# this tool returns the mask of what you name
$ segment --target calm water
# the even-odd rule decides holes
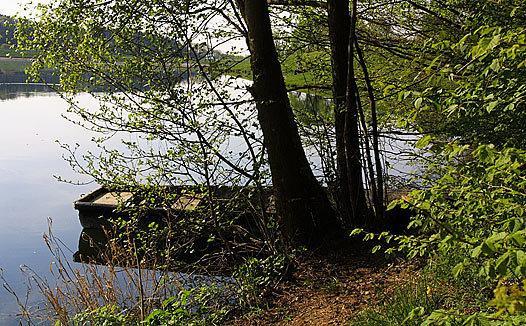
[[[25,264],[41,275],[47,275],[52,260],[43,240],[43,234],[48,230],[48,218],[53,219],[53,231],[73,250],[77,247],[78,239],[81,228],[72,203],[80,194],[95,189],[96,185],[76,186],[59,182],[52,175],[59,175],[79,179],[62,159],[59,146],[55,141],[60,140],[70,143],[88,144],[91,135],[84,130],[66,121],[61,115],[67,108],[67,104],[58,96],[53,93],[43,92],[43,88],[6,85],[0,85],[0,266],[7,281],[18,293],[25,294],[25,278],[18,267]],[[0,325],[17,324],[15,315],[18,310],[13,299],[2,287],[0,293]],[[80,96],[79,100],[89,102],[89,96]]]
[[[57,95],[42,87],[23,85],[0,85],[0,267],[5,278],[15,291],[22,295],[26,292],[25,277],[20,270],[20,265],[26,265],[40,275],[49,275],[49,268],[52,258],[43,240],[43,235],[48,229],[48,219],[52,219],[54,233],[74,252],[77,247],[81,227],[76,212],[73,208],[72,202],[82,194],[95,189],[97,185],[78,186],[62,183],[55,179],[54,174],[69,179],[87,182],[75,174],[61,156],[63,152],[55,140],[71,144],[78,143],[85,149],[90,149],[90,140],[93,134],[65,120],[61,115],[67,111],[67,103]],[[4,288],[0,288],[0,325],[17,325],[17,307],[13,297],[7,293]],[[383,145],[388,151],[396,152],[389,155],[387,159],[392,164],[391,173],[395,174],[409,169],[405,163],[398,162],[400,147],[405,151],[408,147],[403,143],[387,143]],[[87,95],[80,95],[77,100],[82,104],[93,107],[97,103]],[[34,293],[32,297],[33,306],[39,302],[38,294]]]

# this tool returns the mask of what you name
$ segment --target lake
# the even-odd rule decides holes
[[[23,297],[26,291],[26,278],[19,268],[25,265],[39,275],[49,276],[50,265],[53,260],[43,239],[43,235],[48,229],[48,221],[52,219],[54,232],[71,250],[70,260],[77,248],[80,233],[82,229],[72,203],[81,195],[97,188],[95,184],[79,186],[60,182],[53,176],[57,176],[76,181],[89,181],[75,173],[62,158],[63,152],[56,140],[71,144],[79,143],[84,150],[94,148],[90,141],[94,134],[62,118],[69,105],[59,96],[44,86],[0,84],[0,259],[0,266],[4,278],[17,293]],[[18,325],[18,308],[14,299],[5,289],[0,288],[0,325]],[[400,148],[407,152],[407,143],[383,144],[391,153],[387,158],[393,166],[391,173],[397,174],[399,170],[408,171],[406,163],[398,161]],[[88,107],[96,107],[96,101],[87,94],[82,94],[77,98],[80,103]],[[38,293],[32,293],[30,305],[35,306],[39,303]]]
[[[72,251],[76,249],[81,228],[72,203],[82,193],[94,189],[97,185],[77,186],[59,182],[53,176],[58,175],[79,180],[79,176],[74,174],[69,166],[61,157],[61,151],[56,141],[75,142],[88,145],[91,135],[83,129],[68,122],[60,115],[68,109],[66,102],[43,86],[0,85],[0,267],[7,282],[20,294],[25,293],[25,278],[20,269],[20,265],[26,265],[41,275],[49,275],[49,267],[52,260],[42,236],[48,230],[48,218],[53,220],[53,230]],[[0,325],[18,324],[15,314],[19,311],[13,298],[3,287],[0,291]],[[90,102],[89,96],[80,96],[81,101]]]

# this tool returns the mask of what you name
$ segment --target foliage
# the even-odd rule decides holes
[[[408,120],[417,125],[419,129],[445,135],[459,137],[466,143],[492,143],[499,147],[508,146],[525,148],[526,131],[524,128],[526,100],[525,74],[526,68],[526,32],[523,25],[526,20],[524,3],[502,0],[490,15],[482,15],[487,5],[491,6],[490,2],[483,2],[481,11],[468,15],[469,19],[463,27],[461,37],[434,38],[427,40],[423,53],[428,57],[432,53],[438,53],[420,74],[429,77],[421,90],[411,90],[400,93],[400,100],[409,96],[414,100],[414,106],[407,114]],[[507,24],[501,24],[506,18]]]
[[[499,314],[506,313],[513,314],[517,314],[524,313],[526,310],[525,301],[526,297],[525,284],[526,280],[523,280],[522,284],[514,284],[508,285],[503,282],[499,282],[499,284],[495,290],[495,298],[489,303],[497,308]]]
[[[0,15],[0,44],[3,45],[10,45],[14,43],[15,41],[15,36],[14,38],[15,30],[15,24],[16,24],[15,20],[11,17],[4,15]]]
[[[479,273],[490,278],[510,276],[521,277],[525,272],[526,261],[523,257],[525,224],[524,220],[526,176],[524,170],[526,155],[524,151],[510,148],[500,151],[491,145],[482,145],[471,151],[467,145],[461,146],[451,143],[438,158],[450,163],[444,165],[444,161],[430,166],[430,170],[438,177],[428,189],[413,191],[407,201],[398,202],[405,207],[410,206],[416,212],[409,227],[418,229],[422,235],[399,238],[401,250],[407,250],[410,257],[420,256],[438,251],[444,254],[451,252],[465,252],[470,258],[456,266],[454,270],[455,274],[460,274],[466,265],[472,263],[482,264]]]
[[[411,209],[414,214],[408,227],[415,230],[413,234],[398,236],[383,233],[378,235],[367,234],[366,239],[378,238],[389,242],[393,241],[396,245],[387,249],[387,252],[402,251],[410,258],[421,256],[430,257],[435,255],[448,256],[454,254],[463,257],[455,266],[451,266],[451,273],[456,277],[461,277],[467,270],[487,280],[495,287],[498,280],[509,279],[509,287],[498,286],[495,290],[495,299],[490,302],[499,309],[498,317],[507,318],[504,313],[519,313],[522,299],[521,288],[514,284],[523,280],[526,276],[526,261],[524,253],[526,246],[524,211],[526,207],[526,175],[524,167],[526,163],[526,151],[510,148],[499,150],[492,145],[481,145],[474,149],[469,146],[450,143],[440,153],[429,167],[430,178],[424,189],[412,191],[410,195],[391,204]],[[428,320],[435,322],[440,316],[462,320],[467,324],[481,318],[490,320],[497,317],[490,314],[471,315],[460,312],[455,313],[442,311],[431,314]],[[359,229],[353,233],[361,233]]]
[[[102,306],[93,310],[76,314],[73,318],[72,323],[74,325],[112,326],[113,325],[127,325],[131,324],[131,319],[128,317],[115,306]],[[59,325],[61,323],[56,323]]]
[[[93,178],[97,183],[115,189],[159,192],[159,185],[192,184],[204,185],[251,184],[259,187],[269,179],[266,168],[261,136],[255,121],[255,115],[245,82],[220,75],[211,76],[205,66],[211,62],[214,49],[189,39],[188,35],[207,37],[213,27],[200,25],[208,14],[219,14],[199,1],[157,1],[142,3],[138,6],[132,0],[117,6],[100,4],[96,1],[81,2],[61,1],[48,5],[42,5],[33,19],[21,19],[17,31],[20,51],[36,51],[35,59],[28,71],[32,78],[38,79],[42,69],[54,68],[59,76],[63,95],[71,104],[69,120],[99,134],[94,139],[98,146],[97,152],[80,153],[79,147],[63,145],[74,169]],[[92,95],[100,105],[95,109],[89,109],[77,103],[75,95],[84,91]],[[203,11],[191,19],[186,15],[188,10]],[[224,10],[232,10],[229,5]]]
[[[282,280],[286,276],[287,270],[290,264],[286,256],[278,254],[279,255],[272,255],[264,259],[252,258],[247,259],[237,270],[233,275],[238,285],[238,292],[240,303],[245,306],[256,306],[263,301],[264,295]]]
[[[417,146],[430,151],[423,160],[428,175],[422,190],[414,191],[407,197],[392,204],[411,209],[414,215],[409,226],[413,235],[403,236],[365,234],[366,239],[379,238],[395,244],[388,252],[402,250],[410,257],[458,254],[462,257],[450,270],[458,279],[476,270],[477,275],[486,279],[494,290],[494,299],[489,302],[494,312],[485,310],[482,303],[482,312],[475,313],[452,309],[438,310],[427,316],[426,324],[502,324],[519,325],[525,321],[521,311],[522,293],[521,284],[525,276],[524,241],[525,178],[524,167],[526,157],[524,151],[526,130],[524,74],[526,60],[524,3],[516,1],[480,1],[470,9],[471,1],[459,1],[453,6],[465,6],[461,33],[435,35],[427,40],[418,59],[429,62],[417,77],[425,76],[425,83],[399,94],[398,100],[404,105],[411,104],[401,125],[429,133],[418,141]]]
[[[227,315],[231,307],[224,293],[224,289],[214,286],[204,286],[180,292],[178,296],[169,298],[163,301],[161,308],[153,310],[140,325],[220,325]]]
[[[180,291],[176,296],[169,297],[163,301],[161,307],[155,309],[146,316],[144,320],[138,320],[133,316],[127,315],[125,311],[120,311],[118,307],[114,306],[104,306],[76,314],[72,320],[72,325],[91,325],[95,326],[120,325],[221,325],[231,308],[227,297],[225,298],[225,289],[212,285]]]

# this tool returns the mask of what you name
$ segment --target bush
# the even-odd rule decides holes
[[[238,294],[241,305],[246,306],[256,306],[261,303],[263,297],[266,291],[274,286],[286,275],[289,262],[286,256],[282,255],[273,255],[264,259],[254,258],[247,259],[244,264],[240,266],[234,274],[234,277],[238,285]]]
[[[206,286],[199,288],[194,288],[190,290],[181,291],[178,296],[167,298],[163,303],[161,309],[156,309],[149,314],[141,324],[150,325],[220,325],[224,320],[232,308],[227,296],[225,296],[224,288],[216,286]]]
[[[476,280],[483,280],[494,289],[495,298],[488,303],[492,309],[485,308],[485,304],[481,304],[481,312],[471,313],[453,308],[435,311],[427,316],[428,324],[452,323],[506,322],[511,324],[523,319],[524,303],[526,299],[525,291],[521,284],[526,277],[526,222],[525,218],[526,204],[526,151],[512,148],[498,150],[492,145],[481,145],[474,149],[451,142],[437,156],[434,163],[429,166],[429,179],[422,189],[413,191],[409,196],[392,203],[391,207],[398,205],[404,208],[411,208],[414,213],[409,226],[414,232],[408,235],[393,236],[385,232],[379,235],[367,234],[366,239],[379,238],[396,244],[386,250],[389,254],[395,251],[404,252],[408,258],[421,257],[458,257],[456,264],[450,265],[449,270],[455,278],[469,277],[464,281],[473,283],[472,294],[483,288]],[[360,233],[361,229],[353,232]]]
[[[93,310],[77,314],[73,317],[72,324],[75,325],[112,326],[115,325],[128,325],[132,323],[132,319],[127,316],[116,306],[103,306]],[[60,321],[55,323],[58,325],[61,325]]]
[[[458,275],[469,265],[480,266],[478,274],[492,279],[504,277],[520,278],[526,275],[526,223],[524,213],[526,209],[526,151],[510,148],[499,151],[491,145],[482,145],[471,152],[470,147],[450,144],[437,160],[444,160],[450,164],[433,164],[430,168],[436,177],[427,189],[414,191],[408,198],[395,203],[406,207],[410,206],[416,214],[408,227],[418,229],[418,235],[398,237],[399,249],[407,252],[410,257],[429,255],[439,253],[446,255],[453,253],[462,253],[465,259],[453,268],[453,274]]]

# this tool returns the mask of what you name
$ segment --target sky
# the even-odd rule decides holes
[[[51,1],[49,0],[0,0],[0,14],[9,15],[15,15],[13,14],[21,13],[21,9],[26,5],[31,3],[35,4],[36,3],[43,3]]]

